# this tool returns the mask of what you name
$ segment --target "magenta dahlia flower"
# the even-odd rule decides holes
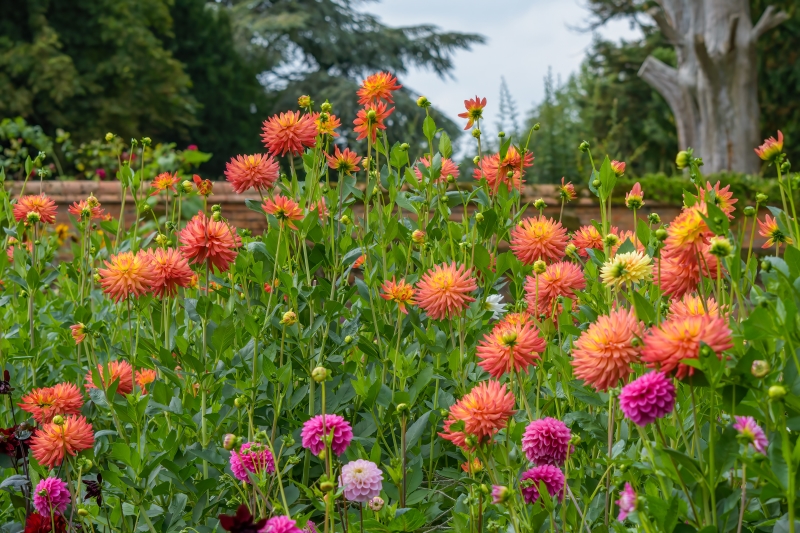
[[[675,403],[675,388],[670,379],[660,372],[650,372],[640,377],[623,387],[619,396],[620,406],[625,416],[639,426],[643,426],[667,415],[673,411]]]
[[[620,511],[617,520],[620,521],[624,521],[627,517],[630,514],[636,510],[637,496],[630,483],[626,483],[622,492],[620,492],[620,496],[616,503],[619,507]]]
[[[249,482],[248,471],[257,475],[263,472],[272,473],[276,470],[273,456],[269,449],[264,445],[256,442],[247,442],[242,445],[238,452],[235,450],[231,452],[230,461],[230,467],[235,477],[240,481]]]
[[[343,417],[333,414],[318,415],[306,421],[301,432],[302,442],[302,446],[317,455],[325,449],[324,435],[332,434],[331,449],[336,456],[341,455],[349,445],[353,437],[353,433],[350,425]]]
[[[70,500],[70,494],[66,483],[59,478],[43,478],[37,485],[34,492],[33,499],[34,507],[40,515],[50,517],[52,508],[53,514],[63,514]]]
[[[757,423],[753,417],[747,416],[735,416],[735,422],[732,427],[737,430],[739,434],[748,444],[752,444],[757,453],[766,454],[769,443],[764,431]]]
[[[539,485],[542,481],[551,497],[558,497],[559,501],[563,499],[563,491],[565,482],[565,478],[562,472],[558,467],[548,464],[544,464],[530,469],[522,474],[520,486],[523,497],[526,502],[532,504],[536,502],[539,498]]]
[[[342,467],[339,479],[339,486],[344,489],[344,495],[349,501],[366,502],[379,495],[382,489],[383,474],[376,464],[370,461],[359,459],[346,464]]]
[[[264,527],[261,531],[263,533],[303,533],[302,530],[297,527],[295,521],[286,516],[275,516],[267,521]]]
[[[562,421],[549,417],[533,421],[528,425],[522,438],[522,448],[529,460],[538,465],[546,464],[551,465],[562,465],[566,459],[569,450],[571,435],[569,428]]]

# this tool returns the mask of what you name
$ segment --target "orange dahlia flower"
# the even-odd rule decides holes
[[[369,137],[372,143],[376,142],[378,128],[385,131],[386,127],[384,123],[385,119],[393,112],[395,108],[387,109],[387,105],[382,101],[367,104],[364,109],[358,110],[357,117],[354,121],[355,126],[354,130],[358,135],[356,140],[361,140]]]
[[[62,464],[66,454],[74,456],[81,451],[91,448],[94,443],[94,436],[92,427],[83,416],[72,415],[64,418],[63,423],[58,425],[51,422],[36,430],[31,441],[31,451],[38,463],[51,469]]]
[[[513,324],[502,321],[497,323],[478,345],[476,355],[481,361],[477,364],[498,380],[503,374],[513,372],[520,372],[535,364],[546,347],[546,341],[539,336],[539,331],[533,324],[528,322]]]
[[[151,183],[152,191],[149,196],[153,196],[161,192],[170,190],[173,192],[177,192],[175,186],[179,180],[178,175],[167,172],[163,172],[156,176]]]
[[[479,180],[483,177],[486,179],[491,193],[495,194],[501,184],[505,185],[508,191],[521,188],[522,180],[524,169],[533,165],[534,158],[532,152],[527,151],[524,158],[520,154],[515,147],[510,146],[507,151],[505,157],[501,160],[499,154],[484,156],[478,168],[476,168],[473,175],[474,179]],[[508,177],[510,171],[512,176]]]
[[[264,121],[262,128],[262,140],[269,153],[275,156],[282,156],[288,153],[292,155],[301,155],[306,147],[314,147],[316,143],[317,127],[310,115],[301,115],[300,111],[288,111],[284,113],[277,114]]]
[[[357,166],[362,158],[348,148],[346,148],[341,152],[338,146],[334,146],[334,155],[325,153],[329,168],[336,170],[340,173],[350,174],[361,169]]]
[[[584,258],[588,256],[587,249],[593,249],[602,251],[604,248],[603,237],[595,226],[591,225],[583,225],[572,235],[571,243],[574,244],[578,251],[578,255]],[[612,228],[612,233],[614,232]]]
[[[559,188],[559,194],[561,199],[566,202],[569,202],[577,198],[577,194],[575,190],[574,185],[570,182],[565,183],[565,179],[563,176]]]
[[[570,262],[558,262],[547,266],[545,272],[536,276],[527,276],[525,285],[526,297],[528,308],[537,314],[550,316],[553,311],[553,304],[559,296],[575,299],[575,290],[583,290],[586,285],[584,274],[580,266]]]
[[[151,290],[154,278],[154,272],[147,254],[140,250],[138,253],[124,252],[111,256],[109,260],[105,261],[106,268],[100,268],[96,271],[102,276],[100,283],[104,290],[115,302],[119,302],[131,296],[137,297],[145,294]]]
[[[207,261],[221,272],[226,272],[231,264],[236,259],[237,249],[242,245],[241,240],[236,232],[236,228],[221,221],[215,221],[211,218],[207,218],[203,212],[200,212],[189,221],[184,229],[179,233],[179,239],[182,244],[181,249],[183,256],[189,260],[191,264],[202,263]]]
[[[762,248],[770,248],[774,246],[780,247],[783,244],[792,244],[792,239],[783,232],[779,227],[776,219],[767,214],[764,221],[758,220],[759,230],[759,235],[768,239],[762,246]]]
[[[464,102],[466,112],[458,114],[459,117],[469,119],[464,129],[467,130],[471,128],[475,122],[481,119],[483,110],[487,104],[486,98],[481,98],[477,96],[475,98],[466,100]]]
[[[193,176],[193,181],[197,190],[197,193],[202,196],[210,196],[213,191],[213,184],[210,180],[206,179],[202,179],[199,175],[195,174]]]
[[[103,219],[105,215],[104,211],[100,206],[99,201],[93,206],[88,200],[80,200],[79,202],[75,202],[68,208],[68,212],[74,216],[79,220],[96,220]]]
[[[174,297],[177,293],[178,287],[189,287],[194,274],[189,266],[186,258],[175,248],[159,249],[145,251],[153,272],[152,291],[155,296],[159,298],[166,296]]]
[[[262,207],[266,213],[274,216],[279,222],[284,223],[289,227],[296,230],[297,228],[294,222],[303,219],[303,213],[298,204],[293,200],[278,194],[271,199],[267,198],[262,205]]]
[[[38,424],[50,423],[55,415],[79,415],[84,402],[81,393],[73,383],[59,383],[54,386],[35,389],[21,398],[21,402],[17,405],[25,411],[31,414]]]
[[[680,363],[683,359],[698,359],[702,342],[710,348],[721,358],[721,353],[733,347],[731,332],[725,320],[717,316],[701,315],[699,316],[677,317],[664,321],[659,329],[653,328],[645,338],[641,359],[652,368],[657,368],[664,373],[671,373],[677,369],[676,375],[679,379],[684,377],[693,375],[694,371],[693,367]]]
[[[387,281],[382,284],[382,292],[380,295],[384,300],[396,302],[399,310],[405,314],[407,314],[406,304],[412,301],[414,293],[413,287],[403,279],[396,283],[394,276],[391,281]]]
[[[475,299],[468,294],[478,288],[471,270],[462,265],[457,267],[455,262],[448,264],[437,265],[424,274],[416,286],[413,303],[426,311],[429,317],[435,320],[441,320],[459,315]]]
[[[341,126],[341,120],[335,115],[316,112],[312,114],[312,118],[317,129],[317,133],[320,135],[328,135],[334,138],[340,136],[335,130]]]
[[[390,103],[394,103],[392,93],[403,86],[397,83],[397,78],[392,74],[385,72],[379,72],[369,76],[364,80],[357,92],[359,105],[365,105],[382,100]]]
[[[50,198],[43,194],[39,195],[27,195],[20,198],[13,208],[13,214],[17,222],[23,221],[27,222],[41,222],[47,224],[54,224],[57,211],[57,207],[54,201]]]
[[[458,165],[449,158],[442,158],[441,163],[441,170],[439,178],[434,182],[438,184],[445,183],[451,175],[456,180],[459,176],[459,170]],[[427,168],[431,168],[431,160],[429,156],[425,156],[419,159],[419,162]],[[415,174],[418,180],[423,180],[423,175],[419,168],[415,165],[413,168]]]
[[[700,189],[698,198],[700,202],[705,203],[708,193],[713,190],[715,195],[714,200],[715,205],[723,211],[729,219],[733,219],[734,217],[735,206],[733,204],[737,203],[738,199],[733,198],[733,194],[730,190],[730,184],[722,189],[719,181],[713,186],[708,182],[706,182],[705,189]]]
[[[784,141],[782,132],[779,129],[777,133],[778,136],[777,141],[774,137],[770,137],[764,141],[764,143],[757,148],[754,149],[757,155],[764,161],[772,161],[778,157],[782,153]]]
[[[509,418],[514,415],[515,399],[513,393],[507,390],[506,385],[490,380],[479,384],[450,408],[450,419],[464,422],[464,435],[474,435],[480,443],[490,440],[496,432],[505,427]]]
[[[684,318],[692,316],[699,316],[707,314],[713,317],[719,317],[719,309],[717,303],[713,297],[706,300],[707,313],[703,305],[703,301],[697,294],[688,294],[683,296],[680,300],[672,300],[670,304],[669,313],[670,319]]]
[[[662,254],[663,257],[672,257],[681,262],[696,260],[697,253],[707,244],[709,239],[712,234],[701,215],[702,210],[706,204],[696,204],[690,208],[684,209],[681,213],[669,226],[667,230],[668,234]]]
[[[633,341],[644,336],[644,324],[637,319],[633,310],[617,309],[612,311],[607,315],[601,316],[583,332],[575,343],[571,362],[576,376],[599,391],[605,391],[615,386],[633,372],[631,364],[638,360],[640,350]]]
[[[501,322],[511,325],[524,324],[532,321],[532,315],[526,311],[520,312],[508,313],[502,318]]]
[[[116,392],[121,395],[125,395],[130,394],[133,390],[133,380],[134,374],[132,366],[126,360],[109,361],[106,365],[101,363],[97,365],[97,369],[104,388],[106,388],[118,380],[119,381]],[[97,388],[93,382],[91,370],[85,377],[85,387],[87,390]],[[106,373],[108,373],[108,381],[106,381]]]
[[[656,260],[653,270],[654,281],[664,294],[670,295],[674,298],[681,298],[684,294],[697,290],[701,275],[711,279],[717,279],[717,258],[708,252],[709,246],[705,245],[701,251],[701,266],[696,258],[691,258],[683,261],[678,258],[666,256]]]
[[[566,229],[558,222],[551,218],[540,215],[536,217],[523,219],[511,232],[511,248],[515,256],[525,264],[531,265],[538,260],[556,261],[562,258],[568,241]]]
[[[272,189],[280,174],[279,164],[273,157],[266,154],[255,154],[246,156],[238,155],[226,164],[225,176],[235,192],[242,193],[248,189],[253,188],[259,191]]]
[[[135,372],[135,381],[141,390],[143,394],[147,394],[147,385],[155,381],[157,375],[154,369],[140,369]]]
[[[76,344],[80,344],[85,338],[86,334],[85,325],[82,323],[78,323],[70,326],[71,334]]]

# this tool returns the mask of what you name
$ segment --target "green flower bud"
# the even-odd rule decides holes
[[[587,141],[583,141],[579,146],[579,150],[584,153],[588,151],[590,147],[589,143]]]
[[[321,366],[315,367],[312,372],[312,379],[317,383],[321,383],[327,379],[328,373],[327,368]]]
[[[758,193],[756,196],[756,201],[757,205],[765,204],[768,200],[768,196],[767,195],[762,193]]]
[[[422,108],[426,108],[430,106],[431,104],[425,96],[420,96],[417,100],[417,105]]]
[[[504,131],[500,131],[499,133],[498,131],[498,137],[500,138],[504,138],[506,134],[505,133]]]
[[[771,400],[778,401],[783,399],[787,392],[786,388],[781,385],[772,385],[768,390],[768,395]]]
[[[599,188],[601,185],[601,183],[599,179],[596,179],[592,181],[592,185],[596,188]]]
[[[320,106],[321,111],[327,113],[331,113],[332,111],[332,106],[327,100]]]
[[[347,344],[349,344],[353,341],[353,337],[349,335],[348,335],[344,338],[344,342]]]
[[[477,212],[475,216],[475,218],[476,222],[480,223],[483,222],[484,218],[483,214],[479,212]]]
[[[477,139],[478,137],[479,139],[481,135],[481,131],[478,128],[474,128],[472,131],[472,136]]]
[[[479,165],[480,161],[480,157],[476,155],[472,160],[474,165]]]
[[[743,214],[747,217],[751,218],[755,216],[756,214],[756,209],[752,206],[746,206],[743,210]]]
[[[655,235],[658,240],[662,242],[665,241],[668,236],[668,234],[666,230],[662,228],[658,228],[660,229],[656,230]]]
[[[402,143],[399,148],[403,151],[407,151],[410,147],[411,146],[407,143]]]
[[[533,267],[533,271],[537,274],[543,274],[546,270],[546,264],[543,260],[538,260],[534,263]]]
[[[105,138],[106,142],[109,142],[113,140],[115,136],[113,133],[109,132],[105,135]]]
[[[690,154],[686,151],[680,151],[677,155],[675,161],[677,168],[681,170],[689,166],[690,162]]]
[[[755,377],[760,379],[764,377],[768,374],[770,370],[770,365],[768,361],[762,360],[755,360],[751,366],[751,374]]]
[[[538,131],[540,128],[540,122],[539,124],[538,122],[534,124],[533,129],[534,131]]]
[[[660,216],[656,213],[652,213],[648,215],[648,222],[651,224],[660,224],[661,222]]]

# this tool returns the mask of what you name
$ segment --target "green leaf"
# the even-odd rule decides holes
[[[610,160],[608,156],[606,156],[600,168],[599,177],[601,184],[599,191],[601,200],[606,200],[612,192],[617,180],[616,174],[612,168]]]
[[[431,411],[427,411],[406,429],[406,451],[413,447],[423,434],[427,426]]]
[[[432,139],[436,131],[436,127],[435,122],[432,117],[426,116],[423,123],[423,133],[427,139]]]
[[[643,296],[638,292],[634,292],[633,295],[634,303],[636,314],[639,319],[647,324],[650,324],[654,322],[656,317],[656,313],[653,305]]]
[[[406,532],[412,532],[425,525],[426,521],[425,515],[415,509],[397,509],[397,516],[390,521],[387,528],[391,531]]]
[[[449,158],[452,154],[452,147],[450,138],[446,132],[442,132],[439,141],[439,145],[438,150],[444,158]]]
[[[703,215],[701,212],[701,216],[708,226],[716,235],[721,236],[727,235],[730,225],[729,220],[724,212],[716,205],[712,201],[707,201],[706,204],[708,215]]]

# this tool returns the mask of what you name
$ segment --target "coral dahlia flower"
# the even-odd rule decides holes
[[[138,253],[124,252],[111,256],[109,260],[105,261],[106,268],[99,268],[97,271],[101,277],[100,283],[104,291],[117,303],[131,296],[136,297],[141,296],[152,290],[155,275],[147,254],[140,250]]]
[[[487,104],[486,98],[481,98],[477,96],[472,99],[464,100],[465,112],[458,115],[461,118],[469,119],[464,129],[467,130],[471,128],[473,124],[482,118],[482,112]]]
[[[644,335],[644,324],[638,320],[632,310],[616,309],[605,315],[600,317],[584,331],[575,343],[571,362],[576,376],[599,391],[605,391],[617,385],[619,381],[628,377],[632,372],[631,364],[638,360],[640,350],[633,342]]]
[[[611,167],[618,178],[624,175],[626,168],[626,163],[621,161],[613,160],[611,162]]]
[[[325,153],[329,168],[336,170],[340,173],[349,174],[360,170],[358,165],[362,158],[348,148],[341,151],[338,146],[334,146],[334,155]]]
[[[459,170],[458,165],[449,158],[442,158],[441,163],[441,170],[439,178],[434,182],[438,184],[446,183],[449,177],[452,176],[456,180],[459,176]],[[431,160],[429,156],[424,156],[417,161],[429,169],[431,166]],[[418,180],[423,180],[423,175],[419,168],[415,164],[413,170]]]
[[[80,200],[79,202],[75,202],[68,208],[68,212],[74,216],[79,220],[100,220],[104,218],[105,214],[99,203],[95,201],[95,205],[86,200]]]
[[[389,103],[394,103],[392,92],[399,90],[402,86],[397,83],[397,78],[392,74],[385,72],[378,72],[367,77],[362,83],[357,92],[359,105],[365,105],[383,100]]]
[[[537,260],[556,261],[562,258],[568,241],[566,229],[558,222],[551,218],[540,216],[523,219],[516,227],[511,230],[511,248],[514,254],[519,260],[528,265],[533,265]]]
[[[130,394],[133,390],[133,380],[134,374],[132,366],[126,360],[115,360],[109,362],[105,365],[101,363],[97,365],[97,370],[104,388],[108,387],[116,381],[118,381],[117,394],[124,395]],[[85,387],[87,390],[97,388],[94,383],[91,370],[85,377]],[[108,373],[108,382],[106,379],[106,373]]]
[[[734,204],[738,202],[738,199],[733,198],[733,194],[730,190],[730,184],[722,189],[719,180],[713,187],[709,182],[706,182],[705,189],[700,189],[699,193],[699,201],[705,203],[709,192],[714,191],[714,204],[724,212],[728,218],[732,220],[734,216],[733,214],[735,210]]]
[[[767,214],[764,221],[758,220],[759,230],[759,235],[768,239],[762,246],[762,248],[770,248],[774,246],[779,247],[783,244],[792,244],[792,239],[783,232],[779,227],[776,219]]]
[[[639,182],[636,182],[630,191],[626,194],[625,198],[625,202],[626,206],[630,209],[639,209],[644,206],[644,195],[643,191]]]
[[[573,263],[561,261],[547,266],[544,273],[534,276],[528,276],[525,283],[526,299],[529,309],[540,315],[544,314],[548,316],[553,312],[553,304],[560,295],[573,300],[576,296],[574,291],[585,289],[586,281],[581,267]]]
[[[574,244],[578,251],[578,255],[584,258],[588,256],[587,249],[593,249],[602,251],[604,248],[603,237],[595,226],[591,225],[583,225],[572,235],[571,243]]]
[[[757,155],[764,161],[773,161],[782,153],[784,141],[782,132],[778,129],[777,136],[778,134],[777,141],[774,137],[770,137],[764,141],[762,145],[754,149]]]
[[[714,298],[708,298],[704,307],[702,298],[695,294],[686,294],[680,299],[671,300],[669,311],[669,318],[683,318],[693,316],[698,316],[707,314],[716,317],[720,315],[717,303]],[[707,313],[705,307],[707,307]]]
[[[501,160],[499,154],[484,156],[478,168],[476,168],[473,174],[474,179],[478,180],[485,178],[489,187],[490,194],[496,194],[501,184],[505,185],[509,192],[513,189],[521,189],[522,179],[524,168],[532,166],[534,158],[532,152],[527,151],[523,159],[515,147],[510,146],[507,151],[505,157]],[[507,176],[511,172],[511,177]]]
[[[91,448],[94,443],[94,436],[92,427],[83,416],[70,415],[64,418],[61,425],[50,422],[37,429],[31,440],[31,450],[32,454],[40,464],[51,469],[62,464],[66,454],[74,456],[81,451]]]
[[[679,362],[685,359],[698,359],[701,343],[705,344],[721,358],[721,353],[733,347],[730,330],[725,320],[719,317],[703,315],[695,316],[672,318],[662,323],[660,328],[651,329],[645,338],[641,358],[651,368],[658,368],[666,374],[676,371],[676,376],[680,379],[694,374],[694,368]]]
[[[154,382],[157,376],[156,371],[152,369],[143,368],[145,369],[140,369],[135,372],[135,381],[141,390],[143,394],[147,394],[147,385]]]
[[[384,300],[396,302],[399,310],[405,314],[407,314],[406,304],[408,304],[413,299],[414,291],[412,286],[403,279],[396,283],[394,276],[391,281],[384,282],[381,287],[382,291],[380,295]]]
[[[413,303],[425,310],[430,318],[437,320],[458,316],[475,299],[468,294],[478,288],[471,269],[467,269],[464,265],[458,266],[454,263],[437,265],[424,274],[416,286]]]
[[[153,270],[152,283],[152,291],[155,296],[160,298],[164,296],[174,297],[177,293],[178,287],[188,288],[194,274],[188,264],[187,259],[175,248],[158,248],[154,250],[147,250],[146,255]]]
[[[82,323],[78,323],[70,326],[71,334],[76,344],[80,344],[85,338],[86,334],[85,325]]]
[[[681,262],[696,260],[697,253],[707,244],[709,239],[712,234],[701,215],[701,210],[706,204],[697,205],[684,210],[669,226],[667,230],[668,234],[662,257],[672,257]]]
[[[179,180],[178,175],[167,172],[163,172],[156,176],[151,183],[152,191],[149,196],[153,196],[165,191],[171,191],[176,194],[175,186]]]
[[[206,179],[202,179],[198,174],[193,174],[193,180],[198,194],[206,197],[211,195],[213,190],[213,184],[210,180]]]
[[[31,414],[38,424],[50,423],[55,415],[79,415],[83,404],[83,398],[77,387],[71,383],[60,383],[53,386],[35,389],[21,398],[21,402],[17,405],[25,411]]]
[[[655,283],[661,290],[665,294],[670,295],[674,298],[679,298],[688,293],[696,290],[700,280],[700,270],[696,261],[690,261],[683,263],[678,260],[667,257],[663,257],[656,260],[656,265],[654,269],[655,274]]]
[[[563,176],[559,188],[559,195],[561,199],[565,202],[569,202],[577,198],[577,194],[575,190],[574,186],[571,182],[565,183],[565,179]]]
[[[492,331],[486,335],[477,348],[476,355],[480,360],[478,364],[494,378],[499,379],[504,373],[520,372],[535,364],[546,347],[546,341],[540,337],[538,329],[531,323],[511,324],[501,321],[495,325]]]
[[[514,395],[502,384],[496,381],[486,381],[479,384],[450,408],[450,419],[464,422],[464,435],[474,435],[480,443],[489,440],[498,431],[506,426],[508,420],[516,411],[514,410],[515,400]]]
[[[272,189],[280,174],[279,164],[273,157],[266,154],[238,155],[226,164],[225,176],[235,192],[242,193],[251,188],[259,191]]]
[[[13,214],[17,222],[24,221],[27,223],[32,222],[41,222],[47,224],[54,224],[57,211],[57,207],[54,201],[42,193],[39,195],[27,195],[20,198],[13,208]]]
[[[236,228],[221,221],[215,221],[211,218],[207,218],[203,212],[199,212],[186,225],[179,235],[179,239],[182,244],[181,249],[183,256],[193,264],[208,262],[222,272],[226,272],[231,264],[235,260],[237,253],[237,248],[241,246],[241,240],[236,232]]]
[[[297,228],[294,222],[303,219],[303,213],[298,204],[293,200],[287,197],[278,194],[271,198],[265,199],[262,207],[266,213],[274,216],[281,224],[285,224],[290,228],[296,230]]]
[[[269,153],[274,156],[282,156],[288,153],[295,156],[302,154],[306,147],[314,147],[316,143],[317,128],[311,116],[302,114],[298,111],[289,111],[277,114],[264,121],[262,128],[262,140]]]
[[[358,110],[357,117],[354,121],[355,126],[354,130],[358,135],[356,140],[361,140],[369,137],[372,143],[376,143],[378,129],[385,130],[386,126],[384,123],[385,119],[393,112],[395,108],[387,109],[387,105],[382,101],[367,104],[364,109]]]
[[[341,126],[341,120],[334,114],[316,112],[312,114],[312,118],[317,129],[317,133],[320,135],[328,135],[334,138],[340,136],[335,130]]]
[[[636,283],[641,283],[650,280],[652,272],[652,259],[645,253],[638,251],[634,251],[621,254],[617,254],[604,264],[601,270],[601,279],[605,285],[619,290],[624,285],[631,286]]]

